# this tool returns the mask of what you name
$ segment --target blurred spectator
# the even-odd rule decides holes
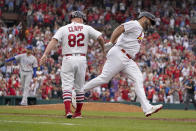
[[[98,3],[91,0],[75,1],[77,0],[65,1],[34,1],[30,0],[26,1],[18,0],[0,0],[0,60],[4,60],[8,58],[24,52],[24,47],[31,43],[34,47],[35,56],[39,59],[41,56],[51,38],[58,28],[63,25],[69,23],[69,13],[73,10],[80,10],[87,13],[87,24],[91,25],[103,32],[106,41],[110,38],[112,30],[120,24],[131,19],[136,19],[139,12],[143,10],[151,11],[152,13],[156,15],[156,26],[149,30],[142,43],[141,51],[134,60],[137,62],[143,73],[145,89],[148,99],[153,102],[161,102],[182,103],[185,97],[185,86],[183,83],[189,76],[194,81],[193,77],[196,76],[195,56],[196,48],[195,44],[196,38],[194,33],[191,29],[191,24],[196,22],[196,11],[194,6],[196,3],[194,0],[183,1],[180,5],[178,0],[166,1],[156,0],[155,2],[142,0],[123,0],[119,2],[118,0],[110,1],[106,0],[102,0]],[[32,81],[31,88],[32,95],[36,95],[39,99],[57,99],[61,98],[61,86],[60,73],[62,58],[60,44],[50,53],[51,57],[43,67],[37,73],[38,75],[36,80]],[[86,93],[86,99],[90,99],[108,101],[123,101],[121,100],[135,101],[135,96],[134,89],[129,89],[132,85],[131,81],[127,80],[126,77],[120,74],[116,76],[112,79],[110,85],[106,84],[99,88]],[[0,95],[21,95],[22,91],[20,87],[20,79],[18,76],[18,68],[15,63],[10,63],[0,69]],[[88,70],[86,74],[86,80],[90,80],[100,73],[104,61],[101,56],[101,52],[98,47],[97,41],[90,40],[89,44],[88,59]],[[1,19],[4,12],[9,12],[21,14],[25,18],[27,23],[18,20],[13,26],[7,25]],[[11,80],[14,76],[16,80]],[[151,29],[155,30],[153,33]]]
[[[176,81],[173,86],[172,88],[171,86],[171,89],[169,93],[171,95],[171,99],[170,103],[179,104],[180,102],[179,96],[179,92],[180,88],[178,87]]]

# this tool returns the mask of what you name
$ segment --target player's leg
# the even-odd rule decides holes
[[[143,111],[145,112],[151,108],[151,105],[147,99],[145,93],[143,86],[143,77],[141,72],[139,68],[136,63],[132,60],[131,59],[128,65],[127,65],[123,71],[123,73],[126,73],[127,74],[129,79],[133,80],[136,94],[138,98],[139,102],[140,101]]]
[[[25,72],[25,78],[24,79],[25,83],[24,86],[25,84],[24,89],[22,101],[26,104],[28,104],[28,100],[30,85],[30,83],[32,79],[32,73],[30,72]]]
[[[67,118],[71,118],[72,116],[71,108],[70,105],[71,107],[71,102],[72,90],[74,83],[74,70],[72,65],[73,65],[72,61],[70,59],[72,58],[68,59],[65,59],[68,57],[64,57],[63,60],[61,70],[61,75],[62,87],[62,91],[63,95],[62,93],[65,109],[65,113]]]
[[[139,101],[143,110],[146,116],[152,115],[150,114],[154,113],[162,108],[162,105],[154,106],[151,105],[147,99],[145,93],[143,86],[143,77],[142,73],[136,63],[132,60],[130,60],[127,65],[123,71],[123,73],[126,73],[127,74],[129,79],[133,80],[136,94]]]
[[[185,110],[188,110],[190,98],[190,94],[188,93],[186,93],[185,102]]]
[[[84,92],[83,88],[85,81],[85,76],[87,64],[86,66],[86,60],[78,60],[78,64],[77,68],[78,66],[75,76],[75,80],[74,84],[75,83],[76,99],[76,109],[73,117],[76,118],[81,118],[81,112],[84,100]]]
[[[124,67],[124,65],[122,63],[121,59],[118,55],[118,52],[111,52],[113,53],[108,56],[107,55],[107,59],[103,67],[101,74],[92,80],[85,84],[84,89],[85,92],[93,88],[109,82],[112,78],[114,76],[121,71]],[[115,49],[114,51],[116,51]]]
[[[23,93],[24,95],[25,85],[25,74],[22,72],[20,72],[21,84],[23,89]],[[21,103],[19,104],[23,105],[27,105],[27,100],[26,102],[23,96]]]

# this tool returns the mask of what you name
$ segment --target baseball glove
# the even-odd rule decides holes
[[[6,64],[4,62],[0,61],[0,67],[2,67]]]

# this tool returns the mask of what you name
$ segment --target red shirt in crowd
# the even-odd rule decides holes
[[[155,92],[154,88],[150,88],[148,91],[148,99],[151,100],[152,99]]]
[[[179,26],[181,22],[181,18],[179,17],[177,17],[175,21],[175,25],[178,25]]]
[[[160,93],[158,94],[159,102],[164,102],[164,93]]]
[[[21,7],[21,11],[24,13],[28,12],[27,11],[27,7],[25,2],[23,2]]]
[[[93,15],[91,14],[89,14],[87,20],[89,21],[87,22],[92,22],[93,20]]]
[[[96,100],[94,101],[99,100],[99,94],[97,92],[93,92],[92,96],[92,100]]]
[[[0,7],[4,7],[5,1],[6,0],[0,0]]]
[[[44,83],[41,89],[42,90],[41,94],[42,92],[41,96],[42,94],[42,99],[47,99],[48,98],[46,90],[46,84]]]
[[[127,101],[131,100],[130,99],[128,95],[129,93],[129,89],[127,88],[123,88],[122,93],[122,99]]]
[[[44,17],[44,23],[48,23],[49,25],[50,21],[50,16],[47,14],[45,14]]]
[[[107,13],[105,16],[105,21],[108,22],[109,22],[111,18],[111,14],[112,13],[108,12]]]
[[[46,10],[47,8],[47,4],[46,3],[42,3],[41,6],[42,11],[44,12],[48,11]]]

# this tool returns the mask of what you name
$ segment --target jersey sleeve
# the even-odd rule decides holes
[[[131,21],[128,22],[126,22],[122,24],[124,26],[125,32],[132,32],[135,26],[136,28],[136,25]]]
[[[61,29],[60,27],[52,38],[54,38],[58,40],[59,41],[63,40],[62,39],[63,33],[63,28],[61,26]]]
[[[88,32],[90,37],[94,39],[97,39],[101,34],[102,36],[102,33],[96,30],[90,26],[89,25]]]
[[[36,67],[38,67],[38,63],[36,58],[35,57],[33,64],[33,68]]]
[[[17,61],[19,61],[24,55],[25,54],[21,54],[14,56]]]

